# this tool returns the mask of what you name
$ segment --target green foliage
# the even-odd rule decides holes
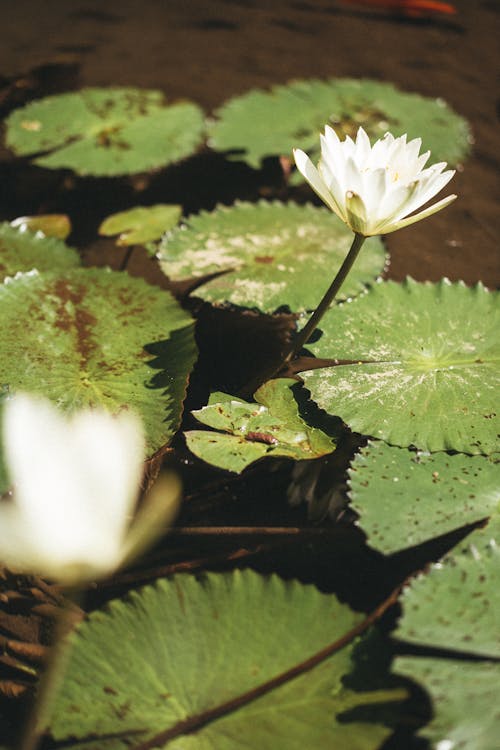
[[[355,457],[349,473],[350,497],[352,506],[360,516],[358,524],[367,534],[369,544],[384,554],[390,554],[414,546],[468,524],[482,520],[498,509],[500,502],[500,464],[480,456],[448,455],[443,453],[425,454],[389,446],[381,441],[372,442]]]
[[[247,162],[251,167],[259,168],[264,157],[283,155],[292,158],[292,148],[300,148],[308,152],[313,160],[319,155],[319,134],[327,123],[332,126],[341,138],[354,135],[359,126],[363,126],[371,139],[379,139],[389,130],[396,136],[407,133],[409,138],[422,137],[424,150],[431,149],[433,162],[444,161],[454,165],[464,159],[469,150],[470,135],[468,124],[440,99],[430,99],[411,93],[401,92],[391,84],[367,79],[332,79],[326,80],[298,80],[285,85],[274,86],[268,91],[255,89],[228,101],[215,113],[217,118],[209,128],[210,144],[214,149],[234,151],[229,157]],[[297,173],[297,182],[303,178]]]
[[[190,102],[168,104],[160,91],[125,88],[87,88],[77,92],[56,95],[32,102],[10,114],[6,121],[6,144],[16,155],[32,157],[34,164],[52,169],[68,168],[80,175],[115,176],[130,174],[166,166],[193,153],[201,141],[203,130],[203,114],[198,106]]]
[[[182,207],[177,205],[159,204],[147,207],[139,206],[110,215],[102,222],[99,228],[99,234],[106,236],[120,235],[115,243],[119,246],[129,246],[137,244],[145,244],[157,240],[166,232],[172,229],[178,222],[182,214]]]
[[[81,750],[120,750],[158,737],[155,747],[230,750],[240,749],[271,750],[335,747],[369,750],[378,748],[390,731],[385,726],[359,721],[338,721],[335,716],[348,710],[375,702],[383,704],[402,698],[402,691],[382,689],[357,693],[344,684],[352,668],[353,639],[348,634],[364,619],[331,595],[320,594],[314,587],[281,580],[275,576],[266,579],[249,570],[220,575],[207,573],[199,580],[192,576],[179,575],[133,593],[124,601],[114,601],[105,611],[92,613],[72,638],[73,646],[65,679],[53,709],[50,731],[56,740],[73,739]],[[338,650],[316,666],[246,702],[244,697],[306,661],[319,651],[338,642]],[[202,722],[207,712],[214,720]]]
[[[45,236],[39,232],[31,231],[23,225],[15,228],[7,223],[0,223],[0,281],[17,273],[36,269],[42,271],[60,269],[69,269],[80,265],[79,255],[75,250],[69,247],[60,239]]]
[[[332,452],[335,448],[334,440],[321,430],[307,425],[300,417],[292,389],[296,381],[284,378],[267,381],[254,395],[256,403],[249,403],[222,393],[213,393],[207,406],[192,413],[200,422],[218,431],[195,430],[184,433],[190,450],[200,458],[218,467],[239,473],[253,462],[265,457],[285,457],[299,460],[316,458]]]
[[[318,343],[308,346],[316,356],[349,360],[353,363],[306,372],[302,376],[313,400],[329,413],[339,416],[354,430],[402,446],[413,445],[427,451],[454,450],[474,454],[490,454],[499,450],[500,416],[497,406],[497,396],[500,383],[499,358],[500,295],[486,290],[480,283],[474,288],[444,280],[437,284],[418,283],[408,278],[405,283],[386,282],[376,285],[365,295],[348,304],[337,305],[326,314],[321,323],[323,334]]]
[[[68,216],[64,214],[45,214],[43,215],[25,216],[19,217],[10,222],[10,226],[20,229],[26,229],[35,232],[41,232],[48,237],[55,237],[64,241],[69,236],[72,230],[71,222]]]
[[[186,224],[169,233],[161,243],[158,255],[163,272],[175,280],[220,274],[196,288],[195,295],[211,303],[229,303],[271,313],[283,305],[297,312],[313,309],[326,290],[345,257],[352,241],[352,232],[329,211],[311,206],[261,201],[257,204],[239,203],[229,208],[221,206],[211,213],[203,212],[188,218]],[[386,259],[384,248],[379,238],[370,238],[366,242],[363,252],[342,290],[343,299],[358,294],[383,271]]]
[[[11,389],[39,393],[49,398],[63,408],[71,411],[91,405],[104,407],[115,413],[127,407],[137,412],[144,422],[149,453],[153,453],[170,440],[179,425],[187,380],[196,356],[192,321],[170,294],[123,273],[100,269],[78,269],[57,273],[22,273],[0,286],[0,313],[3,323],[0,339],[0,381]]]
[[[500,557],[499,546],[500,517],[496,514],[485,529],[475,531],[440,563],[434,565],[426,576],[418,576],[404,592],[402,597],[403,613],[396,635],[414,644],[453,650],[434,658],[426,656],[405,656],[396,659],[394,670],[419,682],[431,694],[433,715],[431,722],[418,732],[430,740],[432,748],[466,748],[470,750],[496,750],[500,730],[500,715],[498,711],[498,697],[500,642],[498,627]]]

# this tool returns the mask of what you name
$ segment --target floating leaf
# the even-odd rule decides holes
[[[115,413],[128,407],[137,412],[144,422],[149,452],[153,453],[171,439],[180,421],[187,379],[196,356],[192,321],[170,294],[123,273],[100,269],[77,269],[58,274],[33,272],[19,275],[0,286],[0,313],[3,323],[0,339],[0,381],[11,389],[40,393],[70,411],[91,405],[104,407]]]
[[[349,472],[350,496],[353,508],[360,516],[359,525],[367,534],[369,544],[386,555],[424,542],[432,538],[484,519],[500,506],[500,464],[480,456],[449,455],[441,453],[429,455],[389,446],[381,441],[372,442],[355,457]]]
[[[256,403],[251,403],[220,393],[212,394],[208,406],[192,412],[200,422],[220,432],[201,430],[187,431],[185,435],[188,447],[197,456],[210,464],[238,473],[255,461],[265,457],[289,457],[297,460],[318,458],[335,450],[334,440],[321,430],[307,425],[300,417],[292,389],[297,381],[283,378],[266,382],[254,395]]]
[[[492,662],[472,662],[433,658],[398,657],[395,661],[395,670],[398,674],[414,679],[429,692],[432,700],[433,717],[430,723],[418,731],[418,735],[429,739],[432,750],[496,750],[500,733],[500,714],[498,710],[500,675],[500,664]]]
[[[185,225],[169,233],[161,243],[158,255],[163,272],[174,280],[203,277],[215,273],[225,272],[196,288],[196,296],[212,303],[229,303],[270,313],[285,305],[296,313],[315,308],[347,254],[352,241],[352,232],[329,211],[311,206],[262,201],[257,204],[239,203],[229,208],[221,206],[211,213],[205,212],[189,217]],[[342,292],[344,298],[359,293],[383,271],[386,259],[384,248],[379,238],[369,238]]]
[[[108,216],[101,224],[99,228],[99,234],[106,236],[120,235],[115,243],[120,246],[128,246],[138,244],[143,244],[157,240],[166,232],[172,229],[178,222],[182,214],[182,207],[177,205],[157,204],[149,207],[139,206]]]
[[[193,153],[201,141],[203,129],[203,114],[199,107],[190,102],[168,104],[160,91],[125,88],[87,88],[77,92],[51,96],[32,102],[10,114],[6,121],[6,143],[17,155],[32,157],[35,164],[52,169],[69,168],[81,175],[114,176],[130,174],[166,166]]]
[[[243,161],[258,169],[264,157],[284,155],[292,158],[292,148],[300,148],[308,152],[314,160],[316,153],[319,158],[319,132],[329,123],[341,138],[355,134],[359,126],[363,126],[371,139],[379,139],[388,130],[397,136],[407,133],[409,138],[422,137],[424,150],[431,149],[433,161],[445,161],[453,165],[463,160],[469,151],[470,135],[467,122],[456,114],[442,99],[430,99],[411,93],[401,92],[391,84],[367,79],[333,79],[327,80],[301,80],[274,87],[269,91],[255,89],[230,100],[215,112],[217,118],[209,127],[210,145],[217,150],[236,151],[229,157]],[[303,181],[298,173],[295,179]]]
[[[64,214],[47,214],[45,215],[25,216],[19,217],[10,222],[10,226],[21,229],[27,229],[33,232],[41,231],[46,237],[55,237],[64,241],[70,234],[72,229],[71,222],[68,216]]]
[[[93,612],[75,635],[65,680],[56,700],[50,730],[55,740],[75,740],[74,746],[86,750],[119,750],[150,741],[150,747],[231,750],[271,750],[337,747],[360,750],[376,750],[391,731],[385,726],[357,721],[338,721],[335,715],[372,702],[384,703],[401,698],[401,691],[383,689],[357,693],[345,686],[343,678],[350,673],[353,647],[348,634],[364,620],[332,596],[321,594],[314,587],[272,578],[266,579],[249,570],[222,575],[206,574],[201,580],[182,574],[132,593],[126,601],[115,601],[103,612]],[[340,649],[319,665],[248,702],[237,700],[295,667],[338,640]],[[208,713],[212,720],[203,722]]]
[[[302,376],[315,401],[329,413],[340,417],[354,430],[402,446],[414,445],[420,449],[432,451],[447,450],[489,454],[499,450],[500,416],[497,405],[500,376],[500,341],[498,335],[500,320],[499,293],[489,293],[481,284],[469,289],[462,283],[452,284],[446,279],[437,284],[421,283],[409,279],[403,284],[388,282],[377,284],[365,295],[348,304],[337,305],[326,314],[321,324],[324,333],[319,342],[309,346],[316,356],[350,360],[354,363],[304,372]]]
[[[433,707],[433,719],[418,732],[430,740],[435,750],[462,748],[469,750],[492,750],[497,747],[500,730],[500,715],[498,709],[500,670],[500,637],[498,627],[500,556],[500,517],[496,513],[487,528],[475,531],[440,563],[433,566],[427,575],[418,577],[405,590],[402,597],[403,615],[395,635],[416,644],[458,651],[463,658],[458,659],[451,654],[448,658],[400,657],[395,661],[395,670],[419,682],[431,695]]]
[[[19,272],[35,269],[40,271],[62,269],[67,269],[79,266],[80,262],[79,256],[75,249],[69,247],[61,240],[54,237],[47,237],[21,226],[16,228],[6,223],[0,223],[0,281]]]

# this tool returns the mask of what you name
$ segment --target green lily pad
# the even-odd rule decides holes
[[[353,508],[361,516],[357,524],[367,533],[369,545],[386,555],[421,543],[466,525],[482,520],[498,509],[500,502],[500,464],[481,456],[449,455],[442,453],[424,454],[389,446],[381,441],[372,442],[356,456],[349,471],[349,494]]]
[[[50,731],[55,740],[73,740],[66,746],[91,750],[122,750],[149,742],[148,747],[231,750],[289,750],[334,747],[356,750],[376,750],[391,731],[381,724],[337,720],[337,715],[355,707],[377,702],[383,704],[402,698],[402,690],[382,689],[357,693],[343,684],[352,667],[353,642],[347,636],[364,618],[333,597],[319,593],[314,587],[280,580],[275,575],[268,580],[247,569],[229,574],[205,574],[201,580],[182,574],[132,593],[125,601],[115,601],[104,611],[92,613],[71,638],[73,645],[64,682],[54,705]],[[323,662],[292,679],[287,679],[246,700],[269,683],[337,641],[339,648]]]
[[[108,216],[101,224],[99,228],[99,234],[106,236],[120,235],[115,243],[119,246],[129,246],[139,244],[143,244],[157,240],[166,232],[176,226],[182,214],[182,207],[177,205],[157,204],[149,207],[139,206]]]
[[[490,454],[499,450],[500,416],[497,403],[500,380],[500,341],[498,335],[500,320],[499,293],[489,292],[480,284],[473,288],[443,280],[438,284],[421,283],[408,279],[403,285],[387,281],[376,285],[365,295],[348,304],[337,305],[330,309],[321,322],[323,334],[317,344],[307,345],[316,356],[349,360],[354,363],[304,372],[302,376],[313,400],[329,413],[340,417],[355,431],[401,446],[413,445],[427,451],[452,450],[475,454]]]
[[[335,450],[335,441],[320,429],[311,427],[301,419],[292,389],[296,380],[281,378],[266,382],[254,395],[256,403],[250,403],[222,393],[213,393],[207,406],[191,413],[202,423],[218,431],[194,430],[185,432],[186,441],[190,450],[201,459],[220,468],[239,473],[253,462],[265,457],[286,457],[298,460],[318,458]]]
[[[432,99],[400,91],[391,84],[367,79],[333,79],[326,80],[298,80],[285,85],[274,86],[268,91],[256,89],[231,99],[215,112],[216,118],[209,127],[210,144],[215,150],[235,152],[228,157],[243,161],[258,169],[265,157],[283,155],[292,159],[292,148],[300,148],[308,152],[312,159],[319,158],[319,133],[327,123],[334,128],[340,138],[355,134],[360,125],[364,128],[372,140],[381,138],[388,130],[397,136],[407,133],[410,138],[422,137],[424,150],[431,149],[433,161],[445,161],[454,166],[465,158],[470,148],[470,133],[467,121],[458,115],[441,99]],[[296,172],[295,181],[303,181],[302,176]]]
[[[162,270],[172,279],[200,278],[215,273],[220,274],[196,288],[195,295],[211,303],[229,303],[270,313],[285,305],[295,313],[315,308],[347,254],[352,242],[352,232],[328,210],[311,206],[262,201],[256,204],[238,203],[230,208],[221,206],[211,213],[205,212],[189,217],[184,225],[170,232],[160,244],[158,256]],[[386,261],[385,251],[380,238],[370,238],[366,242],[359,259],[342,290],[342,299],[358,294],[383,271]]]
[[[496,512],[487,526],[472,533],[446,556],[442,562],[432,566],[428,574],[419,576],[404,591],[401,600],[404,612],[395,635],[414,644],[446,650],[437,658],[423,656],[397,657],[394,667],[395,671],[417,681],[431,694],[433,714],[431,722],[419,730],[419,735],[429,739],[434,750],[461,748],[469,750],[493,750],[497,747],[500,730],[500,715],[498,711],[500,671],[500,637],[498,627],[500,556],[500,516]],[[458,652],[462,658],[457,658],[453,652]]]
[[[34,232],[23,226],[14,227],[6,223],[0,223],[0,281],[17,273],[36,269],[41,271],[73,268],[80,265],[80,259],[77,251],[69,247],[61,240],[54,237],[47,237],[38,232]]]
[[[71,220],[66,214],[46,214],[45,215],[23,216],[17,218],[10,222],[10,226],[19,229],[26,229],[35,232],[41,232],[48,237],[55,237],[64,241],[69,236],[72,230]]]
[[[105,269],[77,269],[56,273],[39,273],[35,271],[19,275],[0,286],[0,314],[3,324],[0,336],[0,381],[13,391],[18,390],[42,394],[69,411],[90,406],[100,406],[114,413],[126,408],[136,411],[143,420],[149,454],[153,453],[170,440],[179,425],[188,377],[196,357],[192,320],[170,294],[126,274]]]
[[[87,88],[77,92],[56,95],[32,102],[10,114],[6,121],[6,145],[18,155],[31,157],[34,164],[51,169],[68,168],[80,175],[115,176],[130,174],[163,167],[180,160],[193,153],[201,142],[203,131],[203,114],[198,106],[190,102],[168,103],[160,91],[125,88]]]

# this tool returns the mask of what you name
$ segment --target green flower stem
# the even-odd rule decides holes
[[[300,351],[307,342],[315,330],[327,310],[338,293],[355,261],[364,242],[365,236],[356,232],[351,247],[342,265],[326,293],[307,323],[293,342],[291,347],[284,360],[284,364],[290,362]]]
[[[270,379],[279,375],[299,352],[309,339],[340,289],[353,265],[366,238],[363,234],[355,233],[350,249],[332,283],[323,298],[305,326],[277,365],[270,367],[265,374],[261,373],[258,377],[254,378],[241,389],[238,395],[243,398],[251,398],[260,385]]]
[[[49,656],[49,661],[40,679],[34,705],[29,716],[19,744],[19,750],[37,750],[49,719],[52,705],[60,687],[65,672],[71,646],[67,639],[74,627],[75,621],[75,611],[82,594],[81,589],[76,589],[66,595],[67,601],[56,622],[53,644]]]

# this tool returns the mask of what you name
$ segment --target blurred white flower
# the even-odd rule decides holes
[[[325,134],[321,136],[321,156],[317,169],[303,151],[296,149],[294,155],[297,167],[316,193],[355,233],[365,236],[386,234],[414,223],[442,209],[455,199],[457,195],[451,195],[416,214],[412,213],[430,200],[447,184],[454,174],[453,170],[443,171],[447,165],[444,161],[423,169],[430,155],[429,151],[419,156],[422,139],[418,138],[406,143],[407,135],[396,138],[389,132],[372,146],[365,131],[360,126],[355,142],[348,136],[341,142],[333,129],[326,125]]]
[[[67,418],[48,401],[24,394],[19,394],[6,401],[3,410],[3,440],[5,460],[13,487],[13,499],[0,501],[0,560],[10,567],[52,578],[66,584],[83,583],[109,574],[153,535],[158,534],[158,511],[154,515],[155,529],[140,516],[129,529],[142,475],[145,449],[142,427],[139,421],[129,414],[111,415],[104,411],[87,409]],[[163,515],[170,514],[171,498],[177,503],[178,489],[171,487]]]

